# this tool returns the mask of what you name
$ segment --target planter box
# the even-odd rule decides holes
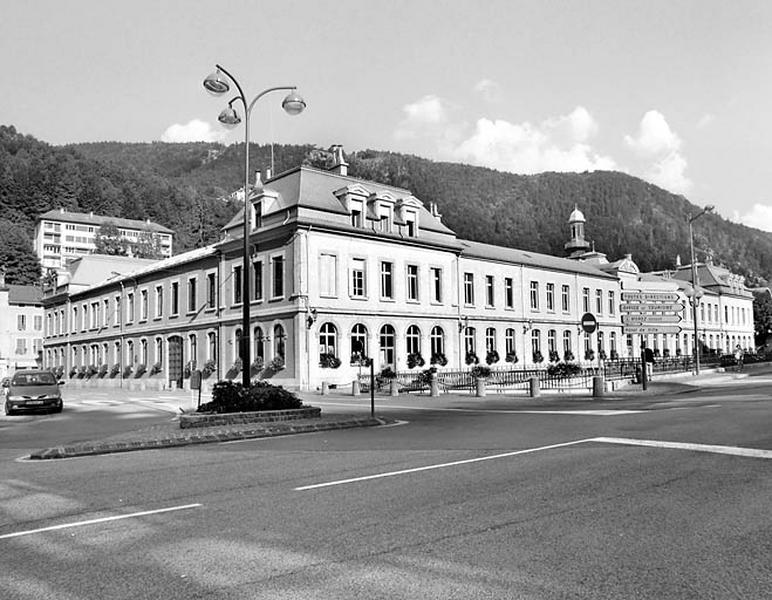
[[[206,427],[246,423],[267,423],[279,421],[287,421],[314,418],[321,418],[321,408],[317,407],[302,407],[304,408],[273,411],[264,411],[216,414],[197,414],[183,415],[179,417],[181,429],[197,427]]]

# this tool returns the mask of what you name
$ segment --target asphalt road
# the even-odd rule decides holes
[[[737,385],[668,397],[589,400],[465,399],[379,399],[378,411],[399,421],[392,426],[55,461],[23,462],[12,443],[0,450],[0,599],[181,598],[390,598],[556,598],[695,598],[768,598],[772,583],[772,410],[769,381],[749,379]],[[321,399],[332,410],[370,410],[366,399]],[[54,427],[56,420],[39,421],[38,430]]]

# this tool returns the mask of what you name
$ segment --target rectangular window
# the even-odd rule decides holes
[[[351,297],[365,298],[366,294],[366,264],[364,259],[352,259],[351,276]]]
[[[407,265],[407,300],[412,301],[419,301],[419,269],[417,265]]]
[[[171,304],[170,309],[171,315],[177,315],[179,311],[179,282],[171,282]]]
[[[112,315],[112,322],[113,326],[118,327],[120,324],[121,308],[122,310],[121,301],[121,296],[119,295],[114,297],[114,309]]]
[[[140,290],[140,320],[146,320],[148,316],[148,295],[147,290]],[[92,316],[92,322],[93,320],[93,314]]]
[[[590,311],[590,289],[585,287],[582,291],[583,312],[586,313]]]
[[[437,303],[441,303],[443,295],[442,294],[442,269],[438,267],[431,267],[430,271],[431,273],[432,297],[432,302]]]
[[[514,308],[514,292],[513,279],[509,277],[504,279],[504,284],[505,308],[511,309]]]
[[[320,255],[320,268],[319,272],[320,282],[320,295],[327,297],[337,297],[337,256],[332,254],[323,254]]]
[[[384,261],[382,261],[380,265],[380,295],[382,299],[393,299],[394,295],[393,290],[393,263]]]
[[[284,296],[284,260],[282,256],[272,257],[272,299],[280,298]]]
[[[486,281],[486,307],[493,307],[495,302],[495,296],[494,277],[491,275],[486,275],[485,279]]]
[[[207,274],[206,298],[207,308],[211,309],[216,307],[217,303],[217,292],[216,273],[212,272]]]
[[[34,316],[34,329],[39,332],[42,328],[42,316],[38,315]]]
[[[546,288],[546,307],[548,311],[555,311],[555,287],[554,283],[547,283]]]
[[[16,354],[18,355],[22,355],[26,354],[26,339],[24,338],[17,338],[16,343]]]
[[[473,273],[464,273],[464,301],[465,305],[474,305],[474,277]]]
[[[132,323],[134,319],[135,306],[134,295],[133,291],[127,294],[126,317],[126,323]],[[85,312],[85,305],[83,309]]]
[[[391,207],[387,205],[380,205],[378,209],[379,221],[379,231],[386,233],[391,233],[392,229],[392,220]]]
[[[163,286],[159,285],[155,287],[155,318],[159,318],[163,317],[164,307],[164,299]]]
[[[562,310],[565,312],[569,312],[570,308],[570,291],[568,285],[562,285]]]
[[[233,270],[233,304],[241,304],[242,300],[243,285],[242,278],[242,265],[234,265]]]
[[[596,289],[596,311],[598,315],[603,315],[603,291],[599,289]]]
[[[253,299],[260,302],[263,298],[263,265],[262,261],[255,261],[253,264]]]
[[[357,228],[363,228],[363,205],[361,201],[352,201],[350,205],[351,209],[351,226]]]
[[[417,237],[417,232],[416,213],[412,211],[406,211],[405,215],[406,229],[406,233],[408,237]]]
[[[20,331],[25,331],[26,329],[26,315],[20,314],[18,315],[17,316],[17,330]]]
[[[197,309],[197,278],[193,277],[188,280],[188,286],[187,284],[188,292],[187,297],[188,303],[187,308],[188,312],[195,312]]]
[[[530,304],[531,310],[539,310],[539,283],[535,281],[530,281]]]
[[[98,313],[99,311],[99,302],[91,302],[91,312],[90,329],[96,329],[99,325],[99,317]]]
[[[608,294],[608,312],[611,316],[615,315],[615,292],[613,291],[609,291]]]

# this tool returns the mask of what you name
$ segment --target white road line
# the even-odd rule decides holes
[[[107,522],[150,515],[194,508],[203,506],[201,504],[191,504],[154,510],[146,511],[123,515],[95,519],[84,521],[53,526],[31,530],[17,532],[9,534],[0,535],[0,539],[7,539],[44,532],[82,526]]]
[[[614,416],[634,414],[649,412],[644,410],[612,409],[599,409],[595,410],[591,409],[581,410],[526,410],[504,409],[479,409],[457,408],[426,407],[384,404],[379,406],[380,409],[392,409],[426,411],[480,413],[505,414],[538,414],[561,415],[600,416]],[[326,406],[324,405],[337,406],[360,407],[369,407],[369,404],[355,403],[318,402],[314,400],[313,405]]]
[[[772,450],[768,450],[730,446],[689,443],[673,442],[653,440],[643,440],[624,438],[601,437],[588,440],[592,442],[660,448],[684,450],[699,452],[704,452],[754,458],[772,459]]]
[[[574,441],[534,448],[475,458],[437,464],[414,468],[382,473],[371,475],[304,486],[294,488],[295,491],[303,491],[346,484],[407,474],[450,467],[455,466],[480,462],[546,450],[570,446],[591,441],[587,439]]]

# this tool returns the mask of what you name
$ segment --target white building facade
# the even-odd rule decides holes
[[[41,289],[37,286],[6,285],[4,275],[0,271],[0,378],[10,376],[16,369],[36,368],[42,364],[43,336],[43,308],[41,300]]]

